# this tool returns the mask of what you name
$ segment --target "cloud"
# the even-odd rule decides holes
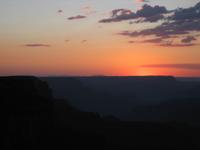
[[[199,19],[200,17],[200,2],[195,5],[195,6],[188,8],[182,9],[184,8],[180,8],[176,10],[175,11],[174,17],[173,15],[171,19],[177,21],[187,21],[185,20],[190,21],[188,20],[193,21],[196,19]]]
[[[50,45],[44,44],[26,44],[23,46],[28,47],[50,47]]]
[[[86,40],[82,40],[81,43],[86,43],[88,41]]]
[[[133,38],[142,37],[150,37],[154,36],[155,38],[152,40],[147,40],[146,43],[154,43],[160,46],[176,47],[180,47],[193,46],[198,44],[194,43],[199,35],[196,34],[200,31],[200,3],[197,3],[195,6],[188,8],[177,9],[173,11],[172,15],[168,16],[162,23],[155,27],[141,30],[139,31],[123,31],[118,33],[118,35],[128,36]],[[140,13],[142,17],[143,16],[146,17],[146,21],[147,20],[154,14],[156,14],[156,10],[154,13],[151,9],[146,9]],[[145,41],[139,41],[139,43],[144,43]],[[176,43],[170,42],[172,41],[177,41]],[[132,22],[131,24],[135,23],[136,22]],[[137,22],[137,24],[139,23],[141,22]]]
[[[178,43],[166,42],[168,43],[163,43],[159,44],[159,46],[168,47],[189,47],[197,45],[198,44],[190,43],[186,44]]]
[[[130,43],[137,43],[134,41],[127,41]]]
[[[189,36],[187,37],[180,42],[182,43],[174,43],[173,40],[169,41],[164,40],[169,38],[170,37],[160,38],[155,38],[139,41],[127,41],[130,43],[151,43],[159,45],[157,46],[168,47],[188,47],[197,45],[199,45],[195,43],[191,43],[192,39],[193,39],[192,36]],[[185,42],[182,41],[184,40]]]
[[[166,8],[163,6],[159,6],[157,5],[153,7],[149,5],[145,4],[141,9],[136,12],[138,13],[136,13],[138,17],[144,17],[146,18],[154,16],[163,14],[168,12]]]
[[[146,22],[155,22],[159,20],[164,19],[164,15],[162,14],[168,13],[168,11],[165,7],[161,6],[151,6],[147,4],[146,4],[142,6],[142,8],[135,13],[132,11],[128,9],[118,9],[112,10],[110,18],[103,19],[98,22],[103,23],[105,23],[118,22],[126,20],[139,19],[144,19],[141,21]]]
[[[161,38],[152,38],[154,39],[150,39],[141,41],[143,43],[159,43],[163,41],[163,39]]]
[[[126,20],[134,19],[136,18],[136,14],[130,10],[126,9],[114,9],[116,10],[112,10],[111,15],[111,17],[109,18],[103,19],[98,22],[102,23],[105,23],[118,22]]]
[[[61,9],[56,12],[58,13],[63,13],[63,9],[62,11]]]
[[[141,41],[129,41],[129,43],[159,43],[164,40],[161,38],[152,38],[154,39],[150,39]]]
[[[183,69],[198,70],[200,70],[200,64],[189,64],[185,63],[187,64],[158,64],[144,65],[143,65],[139,67],[148,68],[170,68]]]
[[[176,47],[180,47],[193,46],[198,44],[192,43],[192,42],[197,40],[195,36],[191,36],[189,35],[180,41],[179,43],[173,44],[173,42],[170,42],[176,39],[178,39],[181,37],[178,35],[189,34],[189,31],[181,30],[159,26],[159,27],[153,29],[149,29],[143,30],[138,32],[138,31],[131,32],[129,31],[125,31],[118,33],[120,35],[132,37],[144,36],[146,37],[151,36],[155,36],[155,38],[141,41],[138,41],[138,43],[153,43],[157,44],[161,46]],[[179,28],[181,26],[180,24]]]
[[[141,30],[142,31],[132,31],[134,32],[128,31],[123,31],[119,33],[119,34],[127,36],[135,37],[140,36],[149,36],[154,35],[158,37],[169,37],[177,35],[180,35],[189,34],[190,31],[200,31],[200,24],[195,25],[193,22],[186,21],[184,22],[170,22],[164,23],[154,28]],[[200,19],[198,22],[200,23]]]
[[[70,42],[70,40],[65,40],[66,43]]]
[[[182,43],[191,43],[192,41],[196,41],[197,39],[193,36],[188,36],[181,40]]]
[[[86,16],[80,15],[76,15],[78,16],[73,16],[66,18],[69,20],[75,20],[87,18]]]

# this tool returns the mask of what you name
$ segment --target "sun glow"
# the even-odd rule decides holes
[[[153,70],[143,68],[139,68],[136,73],[136,75],[141,76],[146,76],[157,75],[151,71]]]

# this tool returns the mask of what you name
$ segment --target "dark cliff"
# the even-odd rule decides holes
[[[5,149],[18,149],[16,148],[25,149],[36,149],[39,145],[42,146],[46,141],[42,139],[49,133],[50,125],[52,128],[52,107],[53,109],[51,91],[47,84],[34,77],[0,77],[0,99],[2,104],[3,116],[2,125],[3,123],[4,137],[4,145]]]

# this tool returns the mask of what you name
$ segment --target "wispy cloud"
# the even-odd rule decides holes
[[[178,43],[166,42],[168,43],[163,43],[159,44],[159,46],[168,47],[189,47],[194,46],[199,44],[189,43],[185,43],[187,44],[182,43]]]
[[[86,16],[80,15],[76,15],[78,16],[73,16],[66,18],[69,20],[77,20],[87,18]]]
[[[70,42],[70,40],[65,40],[66,43]]]
[[[88,41],[86,40],[82,40],[81,43],[86,43]]]
[[[196,41],[197,39],[193,36],[188,36],[181,40],[182,43],[191,43],[192,41]]]
[[[183,69],[196,70],[200,70],[200,64],[191,64],[187,63],[189,64],[185,63],[187,64],[158,64],[144,65],[143,65],[139,67],[148,68],[170,68]]]
[[[46,44],[38,44],[34,43],[36,44],[26,44],[22,46],[29,47],[37,47],[35,48],[40,47],[50,47],[50,45]]]
[[[164,41],[163,38],[154,38],[146,40],[140,41],[129,41],[129,43],[151,43],[156,44],[163,47],[189,47],[197,45],[198,45],[200,44],[193,43],[192,44],[190,40],[192,39],[187,39],[187,36],[186,38],[181,41],[185,40],[185,42],[177,43],[176,44],[173,40],[169,41]]]

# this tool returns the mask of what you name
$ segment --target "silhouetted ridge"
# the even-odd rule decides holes
[[[147,84],[151,83],[152,84],[167,83],[171,83],[176,82],[176,79],[174,77],[170,76],[132,76],[128,77],[112,76],[106,76],[102,77],[80,77],[79,79],[82,81],[88,82],[92,84],[105,84],[106,81],[108,85],[109,84],[132,84],[143,83]]]
[[[2,108],[4,111],[2,121],[3,127],[1,128],[3,140],[3,149],[8,150],[13,150],[17,149],[24,150],[67,150],[81,149],[94,150],[109,150],[113,149],[118,150],[128,150],[132,149],[137,150],[145,150],[149,149],[160,150],[168,150],[187,149],[194,150],[199,149],[199,138],[196,138],[199,133],[199,128],[193,128],[185,124],[177,123],[142,122],[124,122],[112,116],[108,116],[103,118],[97,113],[81,111],[69,104],[68,100],[53,98],[51,91],[47,84],[39,79],[34,77],[0,77],[0,99],[3,103]],[[80,86],[80,80],[74,81],[74,78],[67,82],[79,83],[76,85]],[[70,83],[68,85],[68,89],[70,89]],[[84,85],[81,89],[85,89]]]
[[[34,77],[0,77],[0,98],[2,103],[2,107],[4,111],[4,115],[5,119],[2,121],[4,128],[4,145],[5,149],[36,149],[40,146],[44,148],[46,141],[45,137],[49,134],[53,124],[52,125],[53,120],[52,113],[53,108],[52,101],[52,94],[50,89],[46,83]]]
[[[0,86],[1,88],[10,89],[16,92],[18,91],[21,92],[23,91],[24,93],[31,94],[37,94],[39,96],[43,97],[50,98],[52,97],[52,93],[50,88],[49,88],[47,83],[42,81],[35,77],[31,76],[12,76],[10,77],[0,77]]]
[[[67,101],[63,100],[54,99],[50,89],[46,83],[35,77],[18,76],[16,77],[0,77],[0,99],[2,103],[2,110],[4,110],[4,117],[2,121],[3,127],[2,126],[3,147],[6,150],[12,150],[19,149],[30,150],[59,149],[76,149],[82,144],[83,148],[90,149],[96,144],[103,143],[97,149],[103,148],[105,141],[101,135],[97,135],[95,131],[89,130],[101,120],[100,116],[98,114],[87,112],[82,112],[75,108],[70,105]]]

